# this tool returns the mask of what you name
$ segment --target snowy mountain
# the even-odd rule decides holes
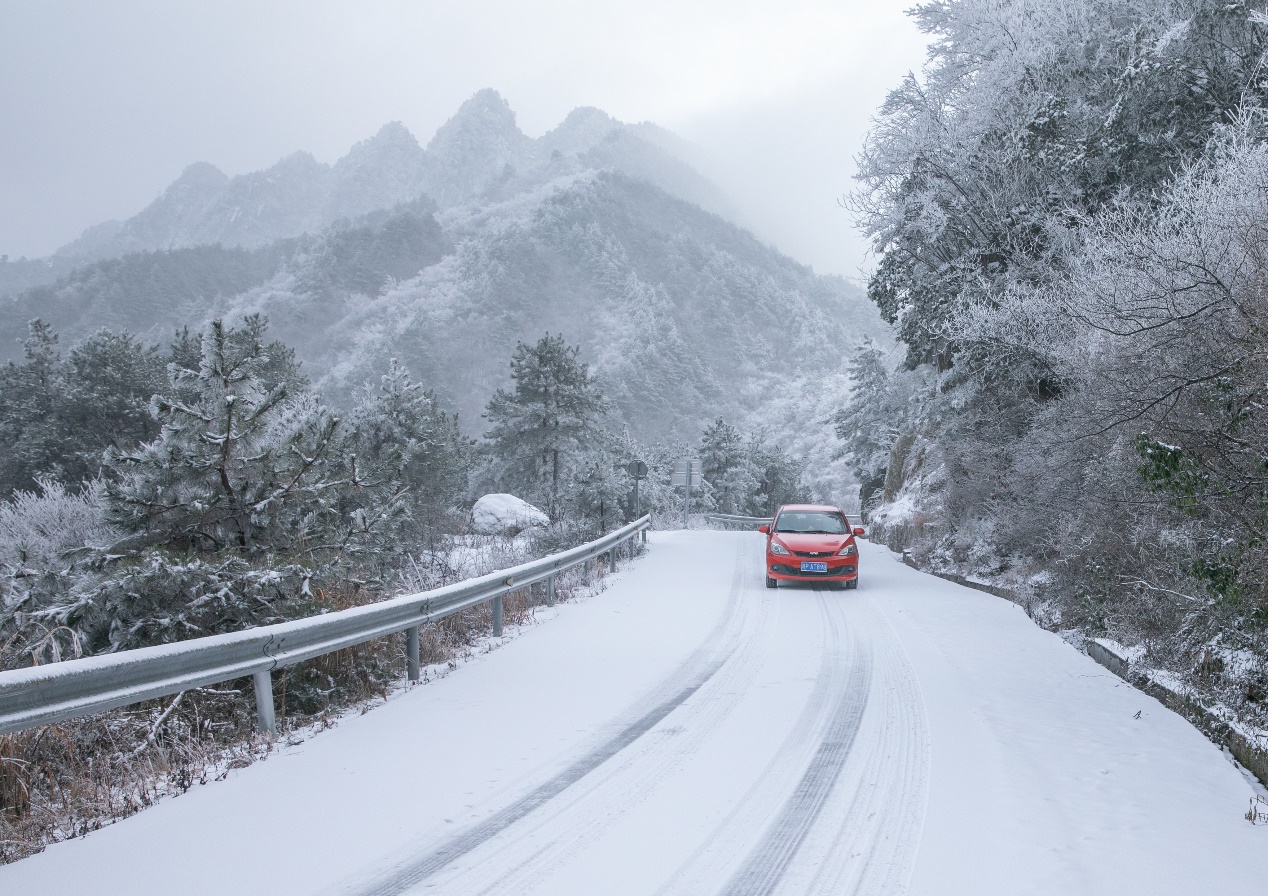
[[[227,179],[210,165],[194,165],[151,206],[123,225],[85,235],[78,251],[147,248],[80,267],[60,280],[0,302],[0,343],[13,358],[30,319],[39,316],[54,327],[67,347],[104,325],[162,343],[181,327],[199,328],[215,316],[269,315],[272,334],[295,347],[311,380],[330,401],[345,402],[396,357],[458,414],[472,436],[484,432],[480,415],[493,392],[509,382],[508,362],[518,341],[534,342],[550,331],[579,346],[630,432],[643,440],[694,439],[716,417],[778,431],[779,442],[826,470],[834,444],[826,420],[848,387],[842,368],[864,335],[883,338],[888,331],[871,304],[842,279],[818,276],[712,212],[726,203],[703,177],[664,149],[677,139],[653,125],[626,126],[596,109],[578,109],[537,141],[520,133],[508,104],[491,90],[470,98],[423,149],[400,124],[390,124],[329,167],[300,152],[257,174]]]
[[[555,129],[535,140],[522,133],[506,100],[488,88],[474,95],[436,132],[425,150],[400,122],[387,123],[375,136],[359,143],[333,166],[320,163],[308,153],[296,152],[266,170],[229,178],[208,162],[192,164],[161,196],[131,219],[97,224],[56,254],[83,262],[133,253],[211,244],[256,249],[281,239],[314,233],[338,221],[427,197],[446,209],[474,199],[508,180],[540,182],[556,175],[561,162],[576,168],[607,167],[656,183],[675,195],[724,213],[728,206],[717,190],[681,161],[672,136],[651,124],[627,125],[596,109],[576,109]]]
[[[269,313],[277,335],[298,347],[321,373],[317,385],[334,396],[374,376],[386,357],[397,357],[453,405],[473,429],[492,390],[507,383],[507,363],[518,340],[534,341],[546,332],[559,333],[582,350],[632,431],[645,438],[667,438],[675,431],[693,438],[703,424],[720,414],[736,419],[749,416],[799,373],[835,370],[864,333],[878,335],[884,328],[869,305],[840,279],[820,277],[719,218],[646,183],[612,171],[592,171],[564,176],[500,203],[442,213],[439,220],[457,248],[438,263],[372,297],[342,300],[340,316],[313,331],[313,315],[330,315],[331,297],[315,301],[290,270],[235,299],[232,314]]]

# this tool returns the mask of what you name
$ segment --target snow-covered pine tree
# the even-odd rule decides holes
[[[23,344],[24,364],[10,362],[0,369],[0,444],[5,448],[0,454],[0,488],[6,498],[17,490],[35,491],[37,475],[55,473],[64,452],[55,411],[60,393],[64,391],[61,356],[57,349],[58,336],[48,324],[36,319],[30,322],[30,334]]]
[[[625,517],[624,501],[629,500],[631,481],[615,455],[603,447],[585,453],[572,479],[569,496],[569,502],[577,520],[582,526],[597,535],[616,527]]]
[[[486,434],[499,467],[496,478],[508,489],[529,500],[544,504],[553,520],[560,519],[562,492],[581,454],[599,443],[601,421],[609,407],[586,364],[579,360],[580,347],[567,345],[562,335],[552,336],[548,333],[534,345],[518,342],[511,364],[514,392],[498,389],[490,401],[484,415],[493,426]]]
[[[211,551],[232,548],[244,554],[281,549],[326,537],[322,530],[337,512],[335,501],[339,475],[331,476],[340,419],[309,396],[290,349],[278,342],[265,342],[267,320],[252,315],[237,329],[215,320],[201,339],[197,368],[174,362],[169,365],[170,388],[153,399],[153,412],[161,424],[160,437],[136,450],[109,450],[105,463],[111,474],[106,493],[112,523],[133,534],[132,543]]]
[[[465,493],[474,442],[460,434],[457,418],[441,409],[434,393],[413,382],[406,367],[393,358],[377,389],[370,389],[354,415],[351,451],[357,485],[367,493],[355,499],[360,507],[376,503],[384,510],[390,503],[400,510],[398,521],[411,536],[433,527],[444,512],[455,505]]]
[[[127,333],[115,333],[102,329],[76,345],[64,359],[57,350],[58,335],[38,318],[30,323],[31,335],[26,341],[24,364],[9,363],[0,370],[0,444],[6,447],[0,455],[0,497],[34,489],[37,480],[57,483],[75,490],[99,474],[103,450],[108,446],[131,447],[153,438],[159,431],[149,411],[150,398],[164,383],[163,360],[157,347],[146,346]]]
[[[753,435],[752,463],[759,475],[759,486],[749,512],[759,515],[772,515],[782,504],[803,502],[809,499],[808,491],[802,480],[802,463],[784,451],[779,445],[767,445],[763,432]]]
[[[759,487],[759,478],[751,463],[751,453],[740,430],[720,417],[706,427],[701,437],[700,450],[703,476],[711,494],[715,509],[722,513],[745,514],[750,512]]]
[[[839,456],[845,457],[860,484],[860,499],[866,510],[881,499],[892,447],[903,430],[911,427],[919,412],[922,395],[929,391],[929,368],[919,368],[914,371],[899,368],[871,339],[865,339],[863,346],[847,366],[852,386],[849,402],[831,418],[840,443]]]

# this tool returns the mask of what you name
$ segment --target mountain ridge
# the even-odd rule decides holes
[[[322,229],[340,220],[428,197],[443,209],[471,201],[508,178],[535,178],[564,158],[591,157],[580,164],[599,163],[658,183],[672,193],[717,211],[730,212],[721,193],[670,148],[675,144],[666,131],[648,123],[626,124],[593,107],[574,108],[557,127],[536,139],[522,134],[507,100],[488,87],[473,95],[438,129],[424,149],[402,122],[388,122],[374,135],[355,144],[333,165],[322,163],[301,149],[262,170],[229,177],[208,162],[194,162],[156,199],[131,218],[94,225],[55,253],[58,258],[89,262],[139,251],[155,251],[214,244],[251,249]],[[612,142],[613,135],[625,135],[627,142]]]

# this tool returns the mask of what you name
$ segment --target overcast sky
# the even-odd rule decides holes
[[[853,161],[874,110],[905,72],[923,64],[925,39],[902,12],[911,0],[779,0],[775,2],[665,0],[517,0],[432,0],[144,2],[0,1],[0,254],[38,256],[50,253],[92,223],[136,214],[192,161],[208,160],[232,176],[265,167],[300,148],[329,163],[392,119],[404,122],[423,145],[468,96],[487,85],[507,97],[525,133],[538,137],[577,106],[594,105],[625,121],[654,121],[695,142],[709,162],[704,172],[730,193],[755,233],[820,271],[856,275],[864,262],[864,246],[836,199],[852,187]]]

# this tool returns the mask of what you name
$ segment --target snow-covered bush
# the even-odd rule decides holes
[[[45,572],[67,566],[67,553],[112,543],[119,532],[106,522],[99,483],[77,493],[70,492],[64,485],[45,479],[39,482],[39,492],[17,491],[11,500],[0,503],[0,561],[7,575],[12,576],[24,569]]]

